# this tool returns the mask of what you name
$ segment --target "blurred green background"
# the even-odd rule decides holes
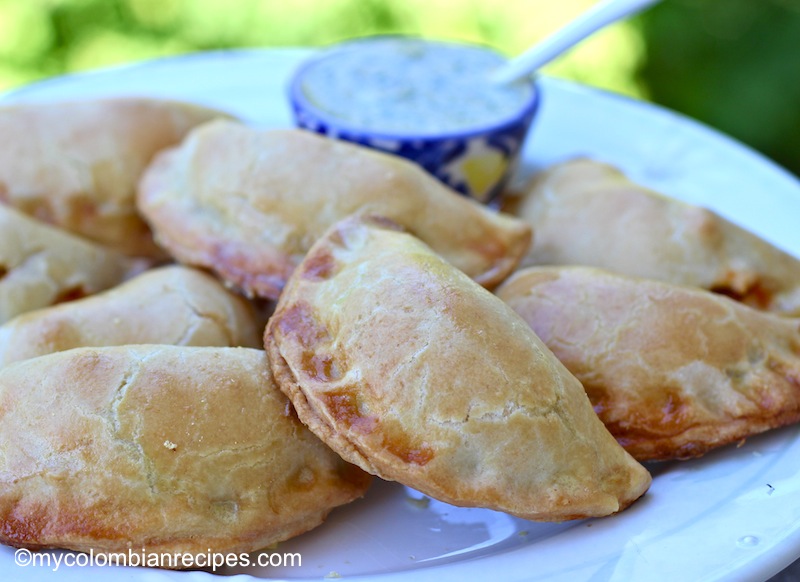
[[[488,44],[509,55],[517,54],[594,4],[594,0],[269,0],[0,0],[0,92],[46,77],[175,54],[234,47],[318,46],[357,36],[390,32],[418,34],[432,38],[469,40]],[[800,174],[800,0],[665,0],[642,15],[606,29],[545,69],[545,73],[662,104],[705,122],[751,145],[793,172]]]

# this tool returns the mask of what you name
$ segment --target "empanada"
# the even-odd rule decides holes
[[[274,385],[264,351],[253,349],[138,345],[100,348],[80,348],[14,363],[0,370],[0,541],[13,546],[32,548],[64,548],[82,551],[152,553],[250,552],[309,530],[321,523],[331,509],[363,495],[370,477],[342,460],[299,423],[287,399]]]
[[[216,121],[194,130],[180,147],[161,154],[148,169],[141,183],[138,200],[141,210],[150,223],[160,243],[179,261],[209,268],[250,295],[276,299],[286,280],[315,240],[332,224],[355,212],[364,211],[384,215],[403,225],[464,272],[486,286],[495,286],[512,271],[529,246],[530,230],[521,220],[494,212],[450,190],[416,165],[404,159],[300,130],[259,130],[232,122]]]
[[[696,457],[711,449],[766,430],[800,420],[800,320],[758,311],[728,298],[703,290],[619,275],[587,267],[540,267],[521,270],[498,289],[497,294],[521,315],[562,362],[582,382],[600,418],[619,441],[638,460]]]
[[[121,97],[44,103],[16,103],[0,107],[0,140],[4,144],[0,156],[0,202],[10,205],[38,219],[58,226],[131,255],[156,256],[162,253],[154,244],[148,228],[138,215],[135,206],[135,188],[141,174],[156,152],[179,143],[190,128],[224,114],[191,104],[153,99]]]
[[[257,328],[254,310],[246,299],[232,293],[210,275],[191,268],[176,265],[150,270],[124,284],[90,297],[20,315],[0,327],[0,368],[11,362],[78,347],[96,347],[132,344],[158,344],[233,347],[261,347],[263,327]]]
[[[650,485],[650,476],[615,441],[596,416],[580,384],[508,306],[438,256],[414,236],[396,230],[384,219],[355,218],[336,224],[311,250],[292,276],[267,327],[265,340],[277,383],[291,399],[301,420],[345,459],[378,476],[403,483],[437,499],[457,505],[487,507],[534,520],[561,520],[606,515],[619,511],[641,496]]]
[[[0,204],[0,324],[22,313],[43,307],[93,294],[113,286],[141,269],[144,265],[117,252],[32,219],[14,209]]]
[[[586,159],[577,159],[556,166],[542,173],[529,194],[521,203],[519,215],[534,228],[535,241],[523,265],[580,265],[593,266],[624,274],[698,287],[726,294],[757,308],[795,316],[800,315],[800,261],[710,210],[668,198],[632,182],[612,166]]]

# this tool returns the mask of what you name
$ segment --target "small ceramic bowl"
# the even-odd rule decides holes
[[[520,88],[521,94],[510,107],[506,107],[491,119],[476,110],[474,118],[467,113],[459,122],[459,126],[439,129],[420,120],[420,127],[398,128],[387,121],[385,127],[379,116],[367,123],[353,120],[346,108],[350,107],[358,115],[358,108],[368,108],[373,104],[381,105],[379,98],[365,104],[359,102],[364,80],[370,76],[383,75],[384,62],[375,50],[374,42],[387,42],[386,37],[348,42],[323,51],[302,64],[293,75],[289,88],[290,102],[295,121],[298,127],[410,159],[458,192],[495,207],[500,205],[504,188],[517,163],[522,146],[540,103],[539,93],[533,81]],[[333,71],[340,77],[337,83],[351,93],[353,99],[339,99],[345,109],[335,113],[318,105],[319,100],[309,96],[307,82],[310,73],[318,67],[335,65],[342,50],[359,51],[367,55],[367,73],[352,71]],[[388,42],[439,45],[450,51],[461,49],[475,51],[477,46],[391,37]],[[440,90],[442,83],[447,83],[448,68],[446,62],[444,70],[432,72],[434,99],[446,99]],[[385,62],[387,76],[396,74],[405,83],[408,69],[401,63]],[[451,103],[454,109],[461,105],[460,88],[454,88],[453,100],[438,104],[446,116]],[[463,73],[457,73],[460,77],[452,82],[463,83]],[[390,95],[391,89],[380,88],[385,94]],[[492,52],[492,59],[503,59]]]

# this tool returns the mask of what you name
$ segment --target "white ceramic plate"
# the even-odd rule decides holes
[[[646,496],[625,512],[609,518],[562,524],[538,524],[487,510],[457,508],[435,501],[397,484],[378,482],[363,500],[334,511],[323,526],[270,551],[301,554],[301,566],[229,569],[217,574],[246,574],[235,578],[316,579],[338,575],[351,580],[389,581],[409,578],[438,582],[474,579],[576,581],[766,580],[800,556],[800,427],[789,427],[750,439],[743,447],[726,447],[697,460],[649,465],[655,480]],[[631,177],[672,196],[710,207],[800,257],[800,185],[795,178],[742,146],[690,120],[655,107],[551,79],[542,79],[543,105],[525,150],[520,179],[555,161],[578,155],[594,156],[622,167]],[[307,50],[258,50],[200,54],[43,82],[5,96],[4,101],[37,100],[119,94],[139,94],[186,99],[225,109],[258,126],[290,126],[289,112],[284,97],[285,81]],[[216,576],[205,572],[179,572],[134,568],[53,568],[15,566],[13,549],[0,547],[0,569],[16,580],[106,580],[212,582]]]

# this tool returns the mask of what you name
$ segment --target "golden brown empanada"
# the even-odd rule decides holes
[[[154,244],[148,228],[138,215],[135,205],[135,188],[141,174],[156,152],[179,143],[188,130],[197,125],[224,114],[188,103],[140,98],[105,98],[51,103],[17,103],[0,107],[0,139],[4,145],[0,154],[0,202],[8,204],[38,219],[58,226],[131,255],[154,256],[162,253]]]
[[[191,268],[176,265],[163,267],[146,272],[124,284],[90,297],[20,315],[0,327],[0,367],[16,361],[78,347],[96,347],[135,344],[158,344],[233,347],[262,347],[262,328],[256,326],[256,314],[247,300],[230,292],[212,276]]]
[[[250,552],[309,530],[322,522],[329,510],[363,495],[370,477],[342,460],[299,423],[287,399],[274,385],[264,351],[255,349],[139,345],[101,348],[80,348],[14,363],[0,370],[0,541],[13,546],[32,548],[63,548],[96,552],[183,552],[196,555],[211,552]]]
[[[563,363],[582,382],[600,418],[619,441],[638,460],[685,458],[702,455],[708,450],[766,430],[800,420],[800,320],[759,311],[730,299],[707,291],[650,280],[627,277],[588,267],[540,267],[520,270],[498,289],[497,294],[519,313]]]
[[[396,230],[383,219],[352,219],[336,224],[311,250],[292,276],[268,325],[265,339],[276,380],[294,404],[301,420],[345,459],[378,476],[403,483],[437,499],[457,505],[487,507],[534,520],[561,520],[606,515],[619,511],[643,494],[650,484],[650,475],[617,444],[596,416],[580,384],[508,306],[438,256],[414,236]]]
[[[144,266],[138,261],[132,260],[117,252],[32,219],[12,208],[0,204],[0,324],[22,313],[89,295],[114,286]]]
[[[519,215],[534,228],[535,241],[523,265],[580,265],[593,266],[624,274],[698,287],[726,294],[755,307],[789,315],[800,316],[800,261],[709,210],[666,197],[632,182],[612,166],[586,159],[577,159],[556,166],[542,173],[520,207]]]
[[[216,121],[194,130],[179,148],[160,154],[143,177],[138,198],[140,208],[150,223],[160,243],[179,261],[208,268],[249,294],[276,299],[286,280],[315,240],[333,223],[355,212],[364,211],[387,216],[406,227],[466,274],[488,287],[496,285],[513,270],[529,245],[530,229],[519,220],[492,211],[451,191],[416,165],[404,159],[300,130],[257,130],[232,122]]]

